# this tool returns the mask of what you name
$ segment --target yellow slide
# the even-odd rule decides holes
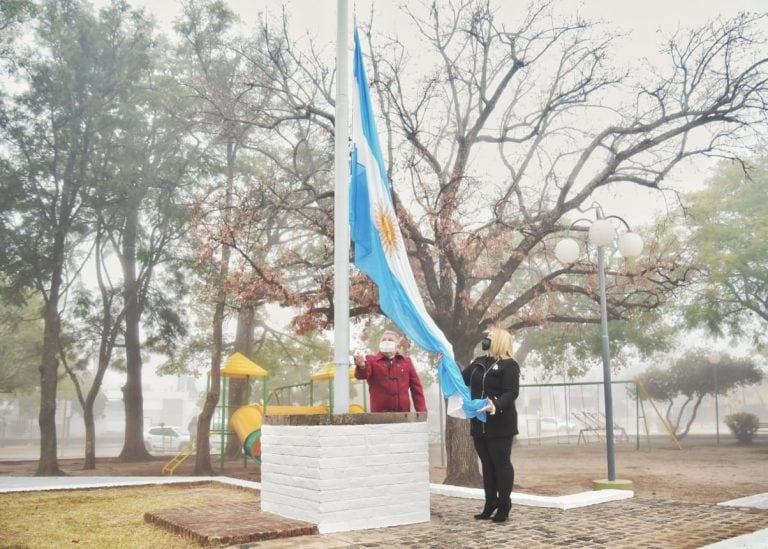
[[[246,454],[257,462],[261,463],[261,430],[263,414],[263,407],[258,404],[250,404],[242,407],[235,411],[230,420],[231,427],[243,445],[243,449]],[[327,405],[311,406],[299,406],[271,405],[267,408],[267,415],[300,415],[329,414],[329,409]],[[350,404],[350,413],[364,413],[363,407],[356,404]]]

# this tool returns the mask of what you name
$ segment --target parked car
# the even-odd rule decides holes
[[[148,429],[144,434],[144,442],[145,446],[148,451],[179,451],[189,444],[191,437],[189,432],[182,428],[177,426],[155,426]]]
[[[541,430],[543,431],[552,432],[556,431],[562,434],[567,434],[569,427],[568,422],[552,417],[541,417],[540,420]]]
[[[518,426],[521,433],[530,437],[553,435],[567,435],[572,427],[565,421],[558,418],[545,416],[540,416],[520,415],[518,418]]]

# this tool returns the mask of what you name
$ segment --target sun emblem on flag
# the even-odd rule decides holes
[[[396,218],[392,209],[385,206],[386,205],[378,204],[375,210],[374,218],[375,224],[379,234],[381,242],[385,252],[390,255],[396,252],[400,244],[400,235]]]

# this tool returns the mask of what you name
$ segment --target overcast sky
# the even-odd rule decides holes
[[[733,16],[740,11],[768,12],[768,0],[554,0],[564,13],[577,12],[591,20],[607,21],[611,28],[628,35],[617,43],[616,61],[631,68],[633,59],[653,58],[663,37],[681,27],[695,27],[712,18]],[[332,56],[335,48],[337,0],[224,0],[242,19],[247,29],[261,13],[279,14],[283,5],[287,9],[294,37],[306,33],[328,44],[327,55]],[[602,191],[598,198],[605,208],[613,213],[631,218],[635,224],[646,224],[667,213],[667,209],[677,206],[672,194],[668,204],[661,200],[658,194],[632,185],[632,188],[614,188]],[[409,21],[397,6],[402,2],[394,0],[348,0],[350,24],[354,17],[359,23],[368,24],[373,9],[374,26],[379,32],[396,33],[407,42]],[[713,163],[704,159],[697,159],[687,164],[678,166],[667,178],[667,185],[688,190],[700,186],[710,172]],[[174,0],[127,0],[134,6],[142,6],[155,15],[163,29],[170,32],[172,22],[179,13],[179,3]],[[498,1],[503,18],[513,18],[515,9],[526,9],[527,1]],[[107,0],[93,0],[97,6],[106,4]]]
[[[686,26],[699,24],[709,18],[720,15],[729,16],[743,10],[761,12],[768,11],[768,1],[762,0],[558,0],[557,3],[567,9],[576,10],[592,19],[599,18],[614,22],[621,28],[634,31],[634,35],[639,39],[650,39],[657,30],[668,31],[679,25]],[[331,40],[335,37],[337,0],[225,0],[246,22],[253,21],[259,12],[271,11],[276,13],[285,5],[295,27],[310,30]],[[373,5],[376,24],[382,28],[391,28],[406,21],[397,6],[400,2],[392,0],[349,0],[350,19],[356,14],[358,20],[367,22]],[[128,0],[134,6],[144,6],[162,21],[171,21],[178,12],[178,3],[172,0]],[[506,6],[525,6],[526,2],[510,2],[498,2]]]
[[[618,53],[618,60],[631,65],[631,59],[655,56],[659,39],[681,27],[693,27],[718,16],[729,17],[740,11],[768,12],[768,0],[556,0],[563,10],[578,12],[589,19],[608,21],[612,28],[626,33]],[[322,42],[327,42],[331,55],[335,48],[337,0],[225,0],[243,20],[247,28],[263,12],[278,14],[284,4],[290,18],[292,31],[298,36],[305,31]],[[609,191],[598,197],[604,206],[617,214],[634,218],[636,223],[650,223],[654,217],[665,214],[667,207],[657,194],[639,188],[629,190],[629,197],[626,189]],[[368,23],[373,9],[374,26],[381,32],[396,32],[401,36],[407,36],[408,19],[396,6],[401,3],[391,0],[350,0],[348,4],[350,23],[355,16],[358,22]],[[162,27],[170,31],[170,25],[179,12],[178,2],[171,0],[128,0],[133,6],[143,6],[157,17]],[[711,164],[699,162],[680,167],[670,175],[669,181],[677,187],[699,185],[709,172]],[[504,12],[526,6],[527,2],[510,2],[498,2]],[[106,0],[96,0],[98,6]]]

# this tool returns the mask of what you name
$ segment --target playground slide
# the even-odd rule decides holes
[[[261,448],[261,442],[260,438],[263,413],[260,405],[248,405],[240,408],[235,411],[230,420],[230,425],[243,445],[244,452],[250,457],[260,462]]]
[[[260,463],[261,449],[261,428],[263,415],[263,407],[257,403],[241,407],[233,413],[230,422],[231,427],[243,445],[244,453],[256,461]],[[329,409],[327,405],[311,406],[292,406],[270,405],[267,409],[267,415],[296,415],[329,414]],[[350,413],[364,413],[363,407],[357,404],[350,404]]]

